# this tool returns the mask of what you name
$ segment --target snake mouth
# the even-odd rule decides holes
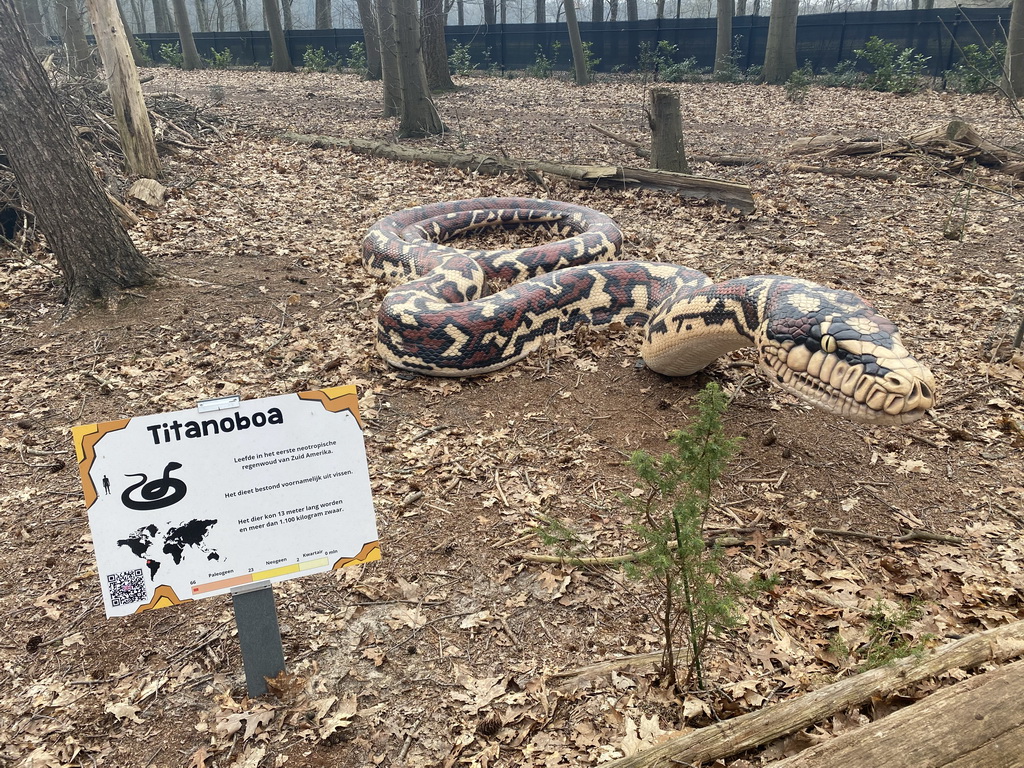
[[[911,423],[923,417],[936,402],[934,378],[929,370],[910,356],[868,363],[851,363],[819,350],[809,355],[785,354],[785,350],[778,350],[781,354],[766,356],[762,364],[781,387],[814,406],[857,422],[881,425],[898,425]]]

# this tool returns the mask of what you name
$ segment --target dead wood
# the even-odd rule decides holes
[[[1024,177],[1024,155],[988,141],[979,135],[976,130],[964,121],[956,120],[941,124],[888,144],[872,139],[847,140],[840,137],[811,137],[799,140],[788,150],[796,155],[815,151],[810,147],[817,147],[821,158],[874,154],[879,156],[903,158],[927,154],[946,161],[946,170],[959,170],[970,161],[1018,177]],[[822,138],[835,139],[830,147],[822,146]]]
[[[789,164],[784,167],[792,172],[805,173],[818,173],[849,178],[861,178],[881,180],[897,180],[898,174],[892,172],[867,169],[843,168],[821,165]],[[777,164],[762,156],[752,155],[688,155],[689,159],[694,162],[725,166],[740,166]],[[591,128],[605,136],[631,147],[638,156],[648,158],[651,153],[641,143],[614,133],[594,124],[590,124]],[[826,137],[811,137],[815,139],[827,138],[833,141],[842,137],[830,135]],[[790,148],[791,153],[796,151]]]
[[[340,147],[357,153],[410,162],[424,162],[444,167],[454,167],[488,175],[540,173],[565,179],[581,187],[618,189],[639,188],[665,191],[688,198],[711,200],[736,209],[743,213],[752,213],[755,208],[750,187],[736,182],[684,174],[623,166],[562,164],[533,160],[520,160],[489,155],[461,153],[359,139],[349,139],[326,136],[285,133],[282,137],[290,141],[321,147]]]
[[[835,738],[809,748],[792,757],[770,764],[770,768],[825,768],[842,764],[845,768],[874,768],[883,764],[889,768],[934,768],[956,766],[975,768],[1021,768],[1024,764],[1024,708],[1019,706],[1020,689],[1024,684],[1024,661],[1018,661],[993,671],[979,675],[932,694],[920,701],[862,727],[850,730]]]
[[[917,683],[956,668],[973,668],[990,661],[1004,661],[1024,655],[1024,620],[966,637],[941,647],[923,657],[908,657],[882,668],[874,669],[758,711],[696,730],[677,738],[666,741],[640,753],[606,763],[607,768],[648,768],[673,764],[701,763],[726,757],[756,747],[804,728],[874,697],[886,697]]]

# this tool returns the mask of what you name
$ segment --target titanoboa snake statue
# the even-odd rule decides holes
[[[377,350],[392,367],[434,376],[466,376],[493,371],[525,357],[546,339],[581,323],[643,325],[646,334],[640,353],[647,366],[662,375],[685,376],[700,370],[725,353],[748,346],[755,346],[759,364],[772,381],[818,408],[858,421],[880,424],[908,423],[921,417],[934,403],[935,382],[930,371],[907,352],[894,324],[857,295],[789,276],[757,275],[717,283],[694,269],[666,263],[605,260],[619,256],[623,235],[609,217],[583,206],[524,198],[479,198],[425,205],[395,213],[373,224],[363,243],[363,261],[370,272],[397,285],[385,297],[377,318]],[[530,248],[486,251],[453,248],[446,243],[469,232],[551,223],[572,235],[563,240]],[[491,279],[515,284],[490,296],[484,293]]]

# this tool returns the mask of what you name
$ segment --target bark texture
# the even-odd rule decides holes
[[[271,70],[275,72],[293,72],[294,68],[290,57],[282,23],[278,0],[263,0],[263,6],[271,39],[272,53],[272,59]],[[179,3],[182,0],[174,0]]]
[[[564,8],[574,67],[575,84],[582,86],[589,84],[589,78],[586,66],[586,62],[579,25],[573,2],[566,2]]]
[[[446,16],[444,9],[444,0],[422,0],[421,5],[422,12],[421,23],[423,55],[428,87],[433,91],[446,91],[455,89],[450,73],[444,29]]]
[[[763,72],[764,81],[770,84],[784,84],[797,67],[796,58],[796,40],[797,20],[799,0],[773,0],[770,16]]]
[[[65,278],[69,303],[74,306],[89,300],[110,298],[123,289],[151,282],[157,271],[137,250],[113,212],[106,195],[80,149],[71,126],[32,51],[14,9],[13,0],[0,0],[0,48],[4,53],[0,74],[0,140],[5,148],[23,196],[33,211],[39,229],[44,233]]]
[[[383,117],[397,116],[400,112],[402,101],[402,90],[400,76],[398,51],[393,0],[376,0],[382,78],[383,82]]]
[[[1004,68],[1006,76],[1004,86],[1007,92],[1016,98],[1024,98],[1024,0],[1014,0],[1012,5],[1011,14],[1007,36],[1007,50]]]
[[[357,0],[357,6],[360,22],[362,28],[367,65],[366,80],[380,80],[382,76],[381,67],[381,45],[378,21],[373,0]]]
[[[392,0],[395,14],[395,25],[402,99],[398,135],[404,138],[434,135],[443,132],[444,126],[430,96],[422,52],[420,29],[416,0]]]
[[[653,168],[681,173],[691,173],[686,159],[683,136],[679,92],[671,87],[660,86],[651,89],[651,104],[649,118],[652,135],[651,159]]]
[[[77,1],[71,0],[56,0],[56,6],[57,21],[61,37],[67,46],[68,66],[71,75],[77,77],[87,77],[95,75],[96,69],[84,31],[82,16],[78,9]]]
[[[202,68],[202,60],[198,52],[194,39],[185,0],[172,0],[173,14],[179,37],[183,59],[183,69],[192,70]]]
[[[716,50],[715,55],[714,72],[719,73],[729,71],[734,64],[732,56],[732,33],[734,9],[734,0],[717,0]]]
[[[117,120],[117,129],[129,173],[155,180],[160,174],[160,161],[156,153],[156,142],[153,137],[153,128],[139,82],[139,77],[121,18],[121,14],[114,0],[87,0],[97,47],[107,75],[107,87]]]
[[[911,705],[862,727],[847,731],[835,738],[809,748],[792,757],[770,764],[770,768],[829,768],[836,765],[845,768],[960,768],[1021,768],[1024,764],[1024,707],[1020,707],[1020,692],[1024,684],[1024,661],[1019,661],[943,689]]]

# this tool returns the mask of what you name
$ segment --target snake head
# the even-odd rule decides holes
[[[758,344],[761,364],[780,386],[815,406],[852,420],[874,424],[906,424],[921,418],[935,403],[935,382],[931,371],[915,359],[904,346],[894,323],[878,313],[861,298],[849,292],[802,284],[799,289],[784,295],[776,305],[769,307]]]

